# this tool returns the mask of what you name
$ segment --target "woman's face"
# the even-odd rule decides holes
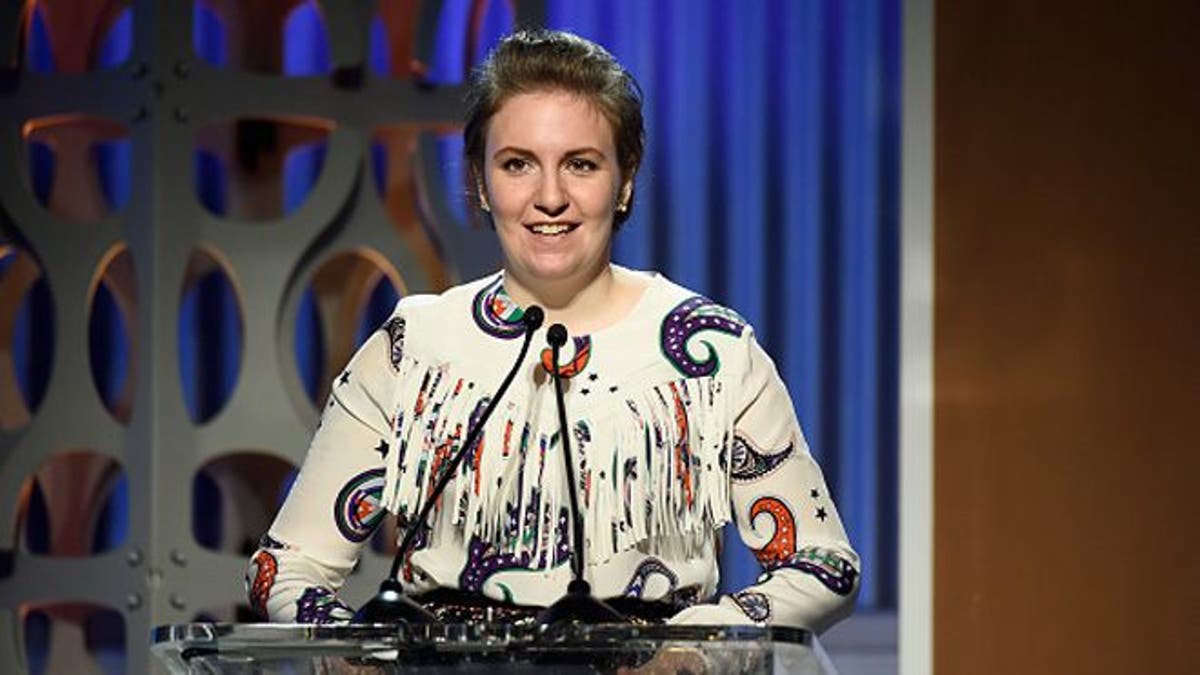
[[[585,281],[610,262],[613,219],[621,184],[613,127],[587,98],[561,91],[522,93],[505,101],[489,121],[484,152],[482,197],[490,208],[509,271],[518,274],[527,283],[552,282],[575,279]]]

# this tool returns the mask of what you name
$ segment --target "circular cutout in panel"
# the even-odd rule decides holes
[[[54,72],[77,74],[114,68],[128,60],[132,47],[132,30],[133,14],[130,0],[85,3],[42,0],[26,0],[22,28],[24,49],[23,61],[25,70],[40,72]]]
[[[50,289],[37,260],[27,249],[9,244],[0,244],[0,429],[13,430],[24,427],[39,407],[49,382],[55,343],[54,309]]]
[[[50,457],[22,484],[17,503],[17,530],[25,548],[33,554],[55,557],[84,557],[100,554],[120,547],[126,538],[129,526],[128,485],[120,464],[110,457],[89,450],[73,450],[57,453]]]
[[[363,248],[337,254],[324,261],[310,278],[300,296],[294,335],[295,365],[310,401],[315,406],[327,397],[332,379],[348,361],[354,352],[390,315],[405,286],[397,270],[377,251]]]
[[[463,84],[472,67],[479,64],[499,38],[513,30],[514,16],[511,0],[475,0],[470,2],[440,2],[431,52],[424,55],[417,54],[417,31],[421,29],[419,11],[431,9],[429,3],[381,2],[370,26],[369,49],[370,69],[377,75],[395,78],[414,79],[437,85]]]
[[[189,258],[181,290],[178,329],[178,351],[180,379],[184,401],[191,419],[196,424],[206,423],[222,410],[233,394],[241,367],[243,340],[243,314],[239,295],[228,265],[219,254],[205,247],[195,249]]]
[[[131,147],[128,127],[109,119],[77,114],[68,114],[29,120],[22,127],[30,186],[39,203],[51,213],[64,220],[85,223],[96,222],[124,207],[131,194]]]
[[[131,255],[124,244],[117,244],[104,254],[93,279],[89,293],[89,360],[93,382],[104,405],[117,421],[127,425],[130,418],[135,384],[134,369],[137,362],[137,345],[134,329],[137,323],[137,304],[136,279]]]
[[[210,65],[272,75],[303,76],[320,75],[330,71],[328,38],[320,3],[310,0],[281,0],[273,2],[243,2],[235,0],[196,0],[193,4],[193,50],[200,58]]]
[[[274,117],[270,118],[244,118],[207,125],[198,131],[194,168],[197,199],[213,215],[253,221],[276,219],[293,211],[301,205],[313,189],[323,169],[327,136],[335,126],[331,121],[317,118]]]
[[[262,535],[266,533],[294,480],[296,471],[292,464],[278,456],[261,451],[243,450],[223,455],[210,461],[198,470],[193,479],[191,531],[198,545],[206,549],[241,556],[248,556],[254,552]]]
[[[423,207],[421,192],[424,183],[438,180],[441,176],[427,177],[419,176],[420,166],[416,160],[420,140],[425,133],[435,133],[444,136],[456,135],[460,131],[448,123],[439,127],[420,128],[410,125],[392,125],[380,127],[374,131],[371,149],[371,164],[375,187],[390,222],[404,243],[419,261],[424,273],[434,288],[447,288],[450,284],[450,271],[444,260],[445,242],[436,240],[432,228],[426,226],[424,219],[430,217]],[[453,189],[460,189],[464,182],[460,179],[448,184]],[[465,192],[458,196],[458,204],[464,204]],[[451,167],[461,166],[461,160],[453,159]],[[445,227],[460,227],[455,223],[444,223]],[[434,190],[445,189],[440,185],[429,186]]]
[[[409,2],[380,3],[370,25],[369,42],[369,62],[372,72],[378,76],[426,81],[430,74],[428,65],[418,60],[416,52],[416,29],[421,7],[419,3]],[[448,13],[455,13],[455,3],[443,3],[438,17],[443,17]],[[436,84],[448,84],[461,82],[461,77],[456,81],[440,80]]]
[[[25,661],[31,673],[126,673],[126,628],[123,615],[114,609],[89,603],[56,603],[36,605],[21,605],[19,611],[23,625]]]
[[[465,37],[472,49],[468,54],[468,68],[472,68],[481,63],[492,48],[501,38],[514,30],[514,6],[510,0],[483,0],[473,6]]]

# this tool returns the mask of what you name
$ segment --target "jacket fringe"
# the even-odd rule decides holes
[[[647,554],[693,558],[712,545],[715,531],[730,520],[729,460],[734,424],[723,381],[712,377],[673,379],[581,409],[567,409],[572,432],[571,446],[589,564],[599,564],[618,553],[635,547]],[[451,522],[465,536],[477,536],[497,548],[532,561],[531,567],[549,567],[559,538],[572,535],[556,525],[570,507],[553,396],[534,403],[536,390],[514,387],[500,404],[434,510],[436,514],[453,507]],[[416,516],[440,473],[464,442],[468,430],[487,405],[489,395],[447,363],[430,367],[406,355],[399,365],[393,423],[394,442],[386,460],[384,506],[405,519]],[[434,547],[452,533],[435,530],[431,543]]]

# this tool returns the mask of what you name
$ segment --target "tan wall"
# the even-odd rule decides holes
[[[945,673],[1183,673],[1200,663],[1200,280],[1200,2],[939,2],[936,9],[935,198],[935,669]]]

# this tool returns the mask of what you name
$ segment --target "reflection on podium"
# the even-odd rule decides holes
[[[362,674],[391,673],[658,673],[787,673],[824,675],[836,672],[813,635],[807,631],[778,627],[637,625],[619,624],[540,626],[531,622],[510,624],[436,624],[415,626],[259,624],[191,624],[159,627],[152,633],[152,651],[175,673],[269,674],[346,673]]]

